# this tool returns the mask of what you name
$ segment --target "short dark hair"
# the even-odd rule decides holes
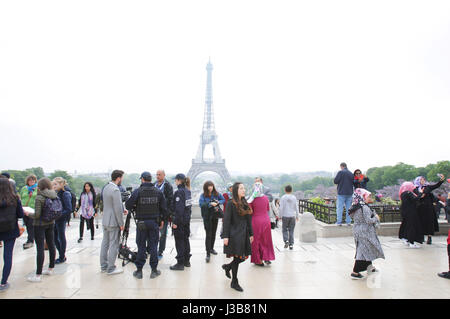
[[[50,179],[46,177],[42,178],[38,181],[38,187],[40,191],[47,189],[51,190],[52,188],[52,183]]]
[[[114,181],[123,176],[124,174],[125,173],[121,170],[114,170],[111,174],[111,180]]]
[[[342,167],[347,168],[347,164],[344,162],[343,162],[339,165]]]
[[[152,181],[152,177],[150,176],[143,176],[145,177],[140,177],[146,182],[151,182]]]
[[[289,193],[292,192],[292,186],[291,185],[287,185],[285,188],[285,191]]]

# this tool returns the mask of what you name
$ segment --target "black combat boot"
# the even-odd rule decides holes
[[[170,266],[170,269],[173,270],[181,271],[184,270],[184,265],[179,263],[176,264],[172,266]]]
[[[137,269],[137,270],[133,272],[133,276],[137,278],[137,279],[141,279],[143,278],[142,269]]]

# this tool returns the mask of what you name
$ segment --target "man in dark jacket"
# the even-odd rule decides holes
[[[166,246],[166,242],[167,234],[169,219],[172,215],[170,209],[173,197],[173,188],[171,184],[165,179],[165,170],[158,170],[156,174],[156,180],[155,187],[159,189],[163,194],[166,200],[168,212],[167,217],[164,221],[164,225],[160,232],[160,236],[158,254],[158,259],[161,259]]]
[[[344,204],[346,209],[346,224],[350,226],[351,224],[351,219],[349,215],[348,211],[352,204],[353,186],[353,182],[354,176],[347,168],[346,162],[340,164],[341,171],[338,172],[334,180],[334,184],[337,184],[337,220],[336,224],[340,226],[342,225],[342,220],[343,210]]]
[[[137,258],[135,262],[137,269],[132,275],[139,279],[142,279],[142,269],[146,262],[147,246],[147,242],[149,245],[151,273],[150,278],[154,278],[162,274],[157,268],[158,263],[157,252],[157,247],[159,239],[159,231],[163,226],[167,211],[166,202],[163,193],[154,186],[151,182],[152,178],[150,172],[143,172],[141,175],[141,184],[139,188],[135,190],[125,204],[127,210],[131,210],[135,209],[135,217],[137,221],[137,226],[136,241],[138,248]]]

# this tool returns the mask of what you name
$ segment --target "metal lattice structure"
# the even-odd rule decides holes
[[[187,175],[193,181],[197,176],[203,172],[214,172],[221,176],[225,183],[231,181],[230,175],[225,165],[225,161],[221,156],[218,144],[218,138],[215,129],[212,94],[212,73],[213,67],[210,60],[206,66],[207,74],[206,93],[204,117],[202,131],[200,138],[200,142],[196,157],[192,161],[192,165]],[[206,145],[211,145],[213,149],[214,159],[205,159],[204,154]]]

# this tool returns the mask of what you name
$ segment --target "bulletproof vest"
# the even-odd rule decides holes
[[[136,205],[136,219],[140,220],[149,219],[157,219],[160,215],[158,196],[159,192],[154,186],[146,185],[139,188],[139,193]]]

